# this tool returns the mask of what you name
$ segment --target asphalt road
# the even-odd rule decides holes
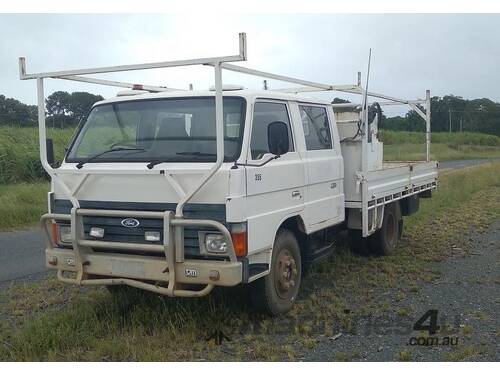
[[[44,241],[40,229],[28,229],[16,231],[0,233],[0,283],[21,278],[35,278],[46,273],[43,245]],[[487,159],[480,159],[476,160],[470,160],[450,161],[440,162],[439,169],[457,169],[486,163],[492,161]]]
[[[42,235],[41,230],[37,229],[29,229],[20,231],[0,233],[0,282],[7,281],[34,275],[46,272],[43,247],[44,241]]]
[[[442,169],[458,169],[477,165],[494,162],[500,161],[500,159],[475,159],[471,160],[456,160],[439,162],[439,168]]]

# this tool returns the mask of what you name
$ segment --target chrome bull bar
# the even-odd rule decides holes
[[[177,274],[177,267],[185,263],[184,254],[184,237],[183,228],[187,226],[213,228],[224,236],[227,246],[226,254],[230,261],[202,261],[196,262],[197,266],[206,267],[206,271],[212,268],[219,269],[223,272],[231,267],[231,280],[227,283],[236,285],[236,274],[241,275],[241,265],[236,256],[230,232],[223,224],[213,220],[175,218],[172,211],[157,212],[151,211],[133,211],[72,208],[71,214],[61,214],[49,213],[42,216],[40,222],[45,236],[46,252],[57,254],[70,250],[60,249],[51,236],[49,226],[54,220],[71,222],[71,236],[73,248],[71,252],[74,263],[71,270],[77,274],[75,278],[66,277],[61,266],[57,267],[58,279],[64,282],[79,285],[127,285],[169,296],[188,297],[199,297],[209,294],[217,283],[208,281],[205,287],[200,290],[187,290],[179,287],[180,281],[184,284],[186,279]],[[162,272],[165,276],[160,280],[145,278],[151,281],[169,281],[166,287],[153,284],[135,278],[131,275],[116,277],[108,275],[103,278],[95,278],[96,274],[86,271],[87,266],[96,260],[98,255],[93,252],[92,248],[103,249],[118,249],[123,251],[132,250],[140,250],[165,254],[165,261],[160,260],[166,266]],[[91,240],[85,239],[83,221],[84,216],[113,217],[130,217],[148,219],[163,219],[163,244],[146,244]],[[113,254],[111,258],[118,259],[124,254]],[[102,259],[110,260],[101,254]]]

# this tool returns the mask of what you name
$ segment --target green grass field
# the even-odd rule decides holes
[[[39,161],[38,133],[36,128],[19,128],[0,126],[0,184],[38,181],[45,176]],[[440,161],[473,158],[500,158],[500,137],[477,133],[433,133],[431,147],[432,159]],[[425,133],[382,131],[382,139],[384,143],[384,160],[425,160]],[[53,138],[56,157],[59,162],[63,158],[64,150],[69,144],[75,130],[71,128],[66,130],[54,129],[48,129],[48,137]],[[96,139],[96,148],[101,149],[103,142],[112,142],[107,137]]]
[[[38,128],[17,128],[4,126],[0,126],[0,184],[38,181],[44,177],[44,172],[39,160],[39,153],[38,132]],[[47,137],[53,139],[56,160],[62,160],[64,153],[64,149],[68,146],[75,129],[52,129],[48,128]]]
[[[440,161],[451,160],[469,159],[490,158],[500,158],[500,137],[486,134],[465,132],[463,133],[431,133],[431,159]],[[425,160],[426,155],[425,134],[414,132],[399,132],[383,130],[381,133],[381,138],[384,143],[384,160],[390,161],[399,160]]]
[[[39,161],[38,135],[37,128],[19,128],[0,126],[0,203],[0,213],[4,213],[3,219],[0,223],[0,230],[7,230],[33,224],[37,221],[40,214],[46,210],[46,192],[49,184],[44,182],[44,172]],[[500,137],[490,135],[474,133],[432,133],[431,155],[433,160],[449,160],[483,158],[500,158]],[[395,160],[425,160],[425,133],[382,131],[382,139],[384,143],[384,159],[388,161]],[[75,129],[48,129],[48,137],[53,138],[56,157],[57,160],[63,160],[64,150],[69,144]],[[103,138],[99,142],[109,142],[109,138]]]
[[[491,159],[500,158],[500,147],[490,146],[464,145],[450,145],[442,143],[433,143],[431,146],[431,160],[443,161],[450,160],[477,159]],[[384,145],[384,161],[425,160],[426,156],[426,149],[425,144],[418,144],[405,143],[401,144],[396,144]]]
[[[3,185],[0,184],[0,218],[0,230],[7,230],[16,229],[25,226],[36,224],[42,214],[47,212],[47,193],[49,189],[49,182],[34,182],[32,183],[22,183]]]
[[[346,332],[353,327],[352,318],[345,313],[345,309],[356,309],[357,313],[368,316],[378,316],[392,307],[388,301],[380,300],[373,290],[392,290],[403,300],[408,293],[415,293],[420,282],[428,282],[439,277],[429,266],[430,262],[453,256],[462,256],[467,253],[470,244],[468,234],[471,228],[480,232],[500,216],[500,163],[448,172],[440,178],[440,184],[432,199],[421,200],[421,210],[416,215],[405,218],[405,232],[398,252],[388,257],[354,257],[340,240],[336,255],[313,267],[303,279],[302,291],[293,310],[284,317],[274,318],[251,313],[241,290],[217,290],[208,297],[200,299],[171,299],[133,291],[112,297],[104,288],[82,288],[64,285],[52,279],[39,283],[31,283],[10,288],[2,297],[5,302],[0,307],[0,361],[31,361],[44,360],[65,361],[82,360],[86,361],[121,360],[137,361],[232,360],[297,360],[300,353],[314,348],[320,335],[331,337],[341,331]],[[206,338],[216,330],[221,330],[232,339],[219,346]],[[357,353],[343,353],[342,359],[356,358]],[[474,353],[460,359],[474,360]]]
[[[459,133],[454,133],[443,132],[439,133],[431,133],[431,143],[442,144],[446,144],[452,146],[466,145],[483,146],[493,146],[500,147],[500,137],[493,135],[478,133],[465,132]],[[425,144],[425,133],[416,132],[381,130],[381,138],[385,145],[404,144]]]

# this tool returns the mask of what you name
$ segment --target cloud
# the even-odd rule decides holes
[[[35,82],[18,80],[17,57],[26,55],[29,72],[44,71],[233,54],[237,51],[237,32],[247,31],[249,60],[241,65],[306,79],[336,84],[355,83],[357,71],[362,71],[365,76],[369,48],[372,48],[372,66],[369,85],[371,90],[408,98],[422,97],[429,88],[433,95],[442,96],[451,93],[468,98],[485,97],[500,101],[499,47],[500,43],[499,15],[425,15],[397,14],[375,15],[341,15],[333,14],[311,15],[265,15],[243,16],[225,14],[217,18],[194,15],[0,15],[0,93],[31,104],[36,101]],[[212,84],[214,74],[207,66],[102,75],[109,78],[186,88],[190,82],[197,88],[204,89]],[[108,97],[115,95],[118,89],[52,80],[46,84],[46,92],[62,89],[70,91],[85,90]],[[258,88],[262,87],[262,79],[224,72],[225,83],[241,83],[249,87]],[[282,83],[270,82],[271,87],[283,87]]]

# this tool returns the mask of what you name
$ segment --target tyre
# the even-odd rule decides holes
[[[402,224],[402,217],[399,202],[394,202],[385,206],[383,218],[382,227],[376,231],[373,235],[369,237],[369,246],[372,253],[378,255],[391,255],[395,250],[399,241],[403,225]]]
[[[370,251],[368,242],[368,238],[362,237],[362,231],[355,229],[348,229],[348,241],[349,247],[352,253],[359,255],[369,255]]]
[[[269,274],[255,281],[251,284],[250,295],[252,303],[257,310],[274,316],[282,314],[290,311],[297,296],[300,287],[302,266],[299,244],[296,238],[292,232],[288,230],[280,230],[276,237],[273,248],[271,265],[271,269]]]

